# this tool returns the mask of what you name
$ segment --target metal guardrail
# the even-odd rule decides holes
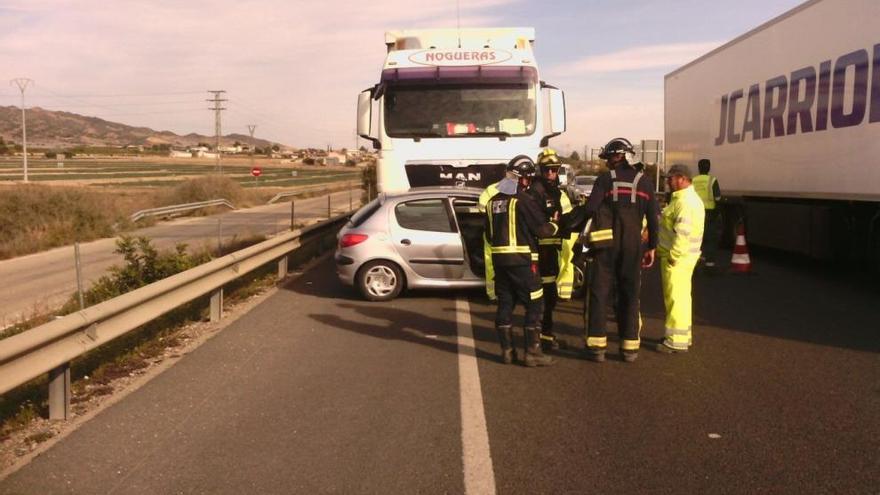
[[[295,250],[338,230],[348,219],[348,213],[308,227],[281,235],[87,308],[0,341],[0,395],[47,372],[50,376],[49,393],[50,419],[66,419],[69,413],[70,391],[69,363],[77,357],[201,296],[211,293],[211,321],[219,320],[222,309],[222,293],[224,285],[267,263],[278,260],[279,279],[287,274],[287,256]]]
[[[282,199],[293,196],[296,196],[300,194],[314,192],[327,192],[327,193],[345,190],[351,190],[351,185],[349,182],[344,186],[338,186],[337,183],[332,183],[328,184],[322,184],[314,186],[309,186],[291,191],[284,191],[277,194],[270,199],[266,204],[272,204]]]
[[[179,213],[212,206],[225,206],[231,209],[236,209],[232,203],[225,199],[217,199],[199,202],[177,205],[172,205],[142,210],[138,211],[131,215],[131,221],[135,222],[147,216],[156,216]]]

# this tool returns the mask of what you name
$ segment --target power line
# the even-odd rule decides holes
[[[183,91],[181,92],[149,93],[129,93],[107,94],[74,94],[66,95],[56,94],[57,96],[65,98],[106,98],[129,97],[144,97],[167,96],[192,95],[193,94],[203,94],[203,91]]]
[[[127,103],[114,103],[107,105],[101,105],[92,103],[84,104],[64,105],[68,108],[88,108],[103,107],[107,108],[112,107],[131,107],[142,106],[175,105],[185,103],[192,103],[192,100],[176,100],[172,101],[167,101]],[[43,97],[55,100],[59,99],[55,97],[45,96]]]

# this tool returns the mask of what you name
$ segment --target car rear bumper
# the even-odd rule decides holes
[[[353,259],[338,252],[337,252],[334,257],[337,275],[340,281],[344,284],[350,286],[354,286],[355,277],[357,271]]]

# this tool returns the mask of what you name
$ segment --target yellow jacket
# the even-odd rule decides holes
[[[691,184],[690,186],[672,193],[670,203],[663,209],[661,216],[658,251],[659,257],[667,257],[675,261],[690,257],[695,258],[699,257],[704,228],[705,210],[703,203]]]

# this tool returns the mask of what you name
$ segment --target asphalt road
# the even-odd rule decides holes
[[[154,380],[103,412],[0,484],[1,494],[108,493],[646,493],[876,493],[880,484],[880,313],[876,289],[776,260],[756,262],[757,276],[695,275],[695,349],[686,355],[666,356],[644,348],[661,334],[662,312],[657,271],[645,274],[643,349],[637,362],[629,364],[613,359],[601,365],[580,360],[575,350],[560,353],[556,367],[538,370],[499,364],[492,324],[494,309],[478,292],[413,292],[390,303],[367,303],[338,285],[329,260],[289,284]],[[580,303],[574,302],[560,306],[558,328],[572,347],[582,347]],[[477,356],[474,371],[467,366],[470,354]],[[476,393],[464,384],[478,379]],[[472,331],[476,350],[467,345]]]
[[[0,280],[5,281],[0,287],[0,329],[17,322],[20,317],[27,317],[62,305],[77,290],[74,246],[66,246],[41,253],[0,261]],[[172,249],[176,244],[185,243],[192,248],[207,247],[216,248],[218,236],[225,242],[260,235],[269,236],[290,228],[291,214],[291,203],[284,202],[252,208],[236,210],[205,217],[191,217],[163,223],[128,233],[133,236],[147,236],[159,249]],[[115,237],[80,244],[83,279],[86,289],[112,266],[122,264],[123,258],[115,252]],[[305,223],[327,217],[327,195],[295,201],[295,223]],[[333,215],[349,211],[349,191],[331,193],[331,208]],[[351,202],[356,209],[360,203],[360,190],[354,190]]]

